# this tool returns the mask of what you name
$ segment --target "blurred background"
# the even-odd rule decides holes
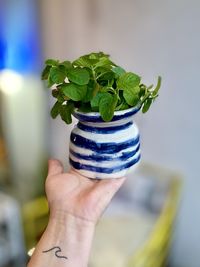
[[[60,159],[68,170],[68,147],[69,137],[72,126],[67,126],[58,118],[54,120],[50,119],[49,112],[54,100],[39,78],[45,58],[56,58],[62,60],[72,60],[84,54],[94,51],[102,51],[110,54],[113,60],[126,69],[140,74],[146,84],[156,83],[155,79],[159,74],[164,78],[159,98],[147,114],[137,116],[137,123],[141,132],[143,162],[136,174],[130,174],[128,181],[108,210],[98,228],[91,258],[90,267],[116,266],[147,267],[167,266],[176,267],[200,267],[200,206],[199,191],[200,187],[199,170],[199,138],[200,134],[199,103],[200,92],[198,84],[200,65],[200,35],[199,31],[200,19],[199,13],[200,5],[199,0],[170,0],[166,1],[152,0],[39,0],[0,0],[0,267],[25,266],[27,251],[36,244],[48,220],[48,209],[44,194],[44,183],[47,167],[47,159],[51,157]]]

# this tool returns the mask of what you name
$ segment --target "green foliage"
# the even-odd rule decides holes
[[[46,65],[49,66],[56,66],[60,63],[59,62],[58,60],[51,59],[47,59],[45,62]]]
[[[78,68],[70,68],[67,72],[67,76],[70,81],[75,83],[79,85],[84,85],[88,84],[90,77],[89,73],[85,68],[81,68],[77,67]]]
[[[60,115],[63,121],[64,121],[68,124],[70,124],[72,121],[72,114],[74,110],[74,103],[70,100],[68,100],[66,105],[62,105],[60,111]]]
[[[51,114],[52,118],[55,118],[59,115],[62,104],[62,102],[61,104],[58,100],[54,105],[51,110]]]
[[[119,89],[124,90],[124,91],[129,90],[134,88],[140,84],[140,77],[137,75],[133,73],[129,72],[125,73],[120,76],[119,77],[117,81],[117,85]]]
[[[62,65],[58,66],[53,66],[51,67],[49,75],[50,75],[52,81],[55,83],[60,84],[58,83],[63,83],[66,77],[66,70],[64,66]]]
[[[141,82],[141,77],[136,74],[131,72],[127,72],[121,67],[111,61],[109,55],[102,52],[98,52],[82,56],[72,62],[68,61],[60,62],[58,60],[50,59],[46,60],[44,69],[41,76],[42,80],[47,80],[47,87],[55,87],[52,91],[52,96],[57,100],[52,108],[51,113],[52,118],[55,118],[59,115],[69,125],[72,121],[71,115],[73,114],[75,108],[83,112],[90,112],[94,111],[99,112],[104,121],[111,121],[114,115],[114,111],[127,109],[133,107],[141,108],[143,113],[147,112],[153,102],[158,95],[161,84],[161,78],[159,75],[157,84],[154,90],[152,85],[148,87]]]
[[[129,106],[133,106],[133,107],[137,105],[140,99],[139,95],[140,91],[140,87],[138,86],[134,86],[136,87],[127,87],[127,89],[125,90],[123,90],[123,94],[124,98],[126,101],[126,102]]]
[[[105,92],[101,98],[100,97],[99,106],[99,111],[104,121],[110,121],[113,117],[115,109],[115,108],[117,104],[118,99],[116,94],[106,93]]]
[[[68,84],[63,84],[58,87],[63,93],[66,96],[70,99],[74,101],[80,101],[85,97],[87,90],[87,86],[85,85],[78,85],[74,83],[66,83]]]

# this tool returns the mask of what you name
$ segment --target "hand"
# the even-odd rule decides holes
[[[47,227],[40,240],[28,265],[28,267],[41,267],[45,266],[54,267],[87,267],[88,265],[90,251],[96,223],[116,192],[124,182],[126,178],[102,180],[95,180],[89,179],[77,173],[72,168],[69,173],[64,173],[62,164],[57,160],[50,160],[48,174],[46,181],[46,192],[50,210],[50,218]]]
[[[46,181],[46,193],[50,208],[51,217],[63,216],[69,214],[77,218],[81,219],[81,221],[96,224],[96,223],[114,195],[118,190],[125,180],[125,178],[110,179],[104,180],[99,180],[89,179],[77,173],[75,170],[71,169],[69,173],[64,173],[62,164],[57,160],[49,160],[49,166],[48,175]]]

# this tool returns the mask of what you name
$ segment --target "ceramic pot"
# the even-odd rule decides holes
[[[133,118],[139,109],[140,108],[131,108],[129,109],[115,112],[112,121],[108,122],[104,122],[101,118],[98,112],[83,113],[76,110],[73,115],[78,119],[78,123],[71,132],[69,150],[69,158],[70,164],[76,171],[85,176],[90,178],[99,179],[117,178],[125,176],[130,171],[134,169],[138,165],[140,158],[140,148],[139,131],[137,125],[133,122]]]

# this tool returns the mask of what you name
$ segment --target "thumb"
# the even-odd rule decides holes
[[[50,159],[48,162],[48,176],[57,175],[63,173],[64,170],[63,167],[62,163],[59,160],[55,159]]]

